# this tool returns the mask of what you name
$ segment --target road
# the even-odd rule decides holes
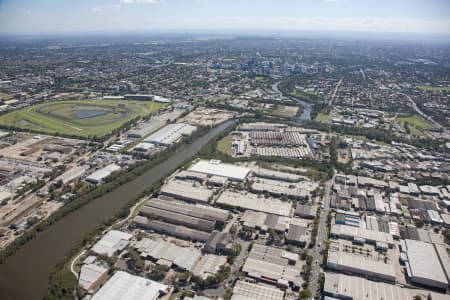
[[[149,199],[147,196],[139,201],[131,208],[129,213],[127,217],[113,224],[103,231],[103,233],[105,233],[110,230],[114,226],[119,226],[123,224],[136,214],[136,210],[140,207],[141,204]],[[77,262],[83,254],[84,254],[88,251],[84,248],[71,262],[70,266],[70,270],[78,280],[78,272],[76,272],[75,267],[75,266]]]
[[[421,110],[420,109],[412,98],[408,95],[403,93],[398,93],[404,96],[410,101],[411,105],[417,113],[421,116],[426,120],[430,121],[436,128],[442,128],[442,125],[437,122],[431,117],[426,114]]]
[[[231,285],[237,278],[237,274],[246,260],[248,254],[248,250],[251,242],[237,238],[236,242],[240,244],[242,247],[240,254],[236,257],[231,267],[230,276],[216,288],[206,289],[202,291],[205,295],[212,298],[216,298],[221,297],[227,288],[231,286]]]
[[[337,84],[335,88],[328,104],[328,106],[332,106],[334,100],[338,90],[343,81],[343,77],[342,77]]]
[[[311,249],[310,253],[313,258],[312,267],[309,284],[309,288],[312,293],[312,297],[314,297],[319,286],[318,287],[319,276],[321,272],[321,266],[323,262],[323,258],[321,252],[324,243],[327,239],[327,218],[330,208],[330,201],[331,189],[334,179],[334,175],[331,180],[325,183],[325,188],[323,200],[323,208],[320,214],[319,219],[318,228],[315,246]]]

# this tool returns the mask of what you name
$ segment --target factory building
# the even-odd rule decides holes
[[[318,187],[317,183],[310,181],[303,181],[296,183],[274,180],[272,179],[258,178],[251,184],[251,190],[258,193],[268,193],[276,197],[280,197],[284,195],[290,198],[295,199],[308,199],[312,191],[313,191]]]
[[[277,131],[284,130],[289,126],[285,124],[270,123],[260,122],[256,122],[254,123],[245,123],[241,125],[240,125],[239,129],[243,131]]]
[[[250,210],[246,210],[241,218],[241,223],[242,221],[244,227],[253,228],[261,231],[266,232],[270,229],[283,233],[289,228],[290,218],[282,216],[271,214],[267,214],[262,212],[258,212]]]
[[[216,203],[223,204],[227,206],[236,207],[258,211],[281,216],[290,216],[293,203],[272,198],[259,197],[258,195],[251,193],[234,192],[230,191],[226,191],[221,194]]]
[[[96,184],[102,183],[104,179],[105,179],[113,173],[113,172],[118,171],[122,168],[121,167],[115,164],[111,164],[107,166],[99,170],[98,170],[86,177],[86,181],[91,183]]]
[[[202,256],[198,262],[197,262],[192,270],[193,275],[197,276],[203,279],[205,279],[210,276],[213,276],[219,272],[220,268],[226,264],[228,259],[224,256],[220,256],[211,254],[207,254]]]
[[[437,300],[442,300],[447,299],[446,295],[418,289],[412,289],[406,288],[396,285],[380,282],[371,281],[363,278],[327,272],[325,274],[324,295],[329,296],[333,299],[358,300],[356,299],[379,300],[414,300],[416,296],[421,296],[422,299]]]
[[[78,292],[83,295],[87,293],[91,293],[96,291],[106,280],[108,276],[108,268],[98,264],[92,263],[86,263],[81,266],[78,281]]]
[[[303,176],[302,176],[295,174],[277,171],[268,169],[260,168],[255,168],[257,169],[253,169],[253,175],[257,177],[271,179],[280,181],[293,182],[298,182],[306,179],[308,179]]]
[[[156,240],[147,238],[143,238],[142,240],[138,241],[134,247],[140,254],[144,258],[149,258],[158,264],[166,265],[170,267],[173,265],[183,270],[191,271],[201,256],[201,251],[195,248],[181,247],[161,239]]]
[[[159,208],[165,210],[179,213],[185,215],[215,222],[222,225],[226,222],[229,217],[229,211],[221,209],[199,204],[191,204],[180,201],[172,200],[163,200],[158,198],[154,198],[145,202],[145,206],[149,206]]]
[[[142,216],[137,216],[132,220],[136,225],[142,228],[155,231],[160,233],[167,234],[183,239],[204,242],[208,240],[210,234],[206,232],[189,228],[184,226],[179,225],[171,224],[157,220],[152,220]]]
[[[167,196],[191,202],[206,203],[213,197],[213,191],[201,185],[179,180],[171,180],[162,186],[160,193]]]
[[[369,230],[362,228],[355,227],[346,225],[336,224],[331,224],[330,236],[334,237],[351,240],[365,242],[376,245],[378,247],[385,247],[385,245],[390,247],[394,247],[394,242],[391,234],[384,232]]]
[[[196,131],[197,127],[193,126],[183,123],[177,123],[175,124],[171,124],[167,125],[143,140],[146,143],[150,143],[161,146],[169,146],[178,142],[184,137],[190,135]]]
[[[214,229],[215,223],[211,221],[197,218],[181,214],[174,212],[161,209],[156,207],[148,206],[144,206],[139,213],[144,216],[152,218],[156,218],[163,221],[170,223],[189,227],[204,231],[210,232]]]
[[[229,215],[228,211],[201,205],[193,205],[181,202],[182,201],[171,201],[154,198],[147,201],[138,213],[141,215],[152,218],[157,218],[166,222],[185,226],[204,231],[210,232],[216,228],[216,225],[223,225],[226,221]]]
[[[162,118],[154,117],[151,119],[141,124],[136,128],[132,130],[128,133],[128,137],[138,139],[143,138],[162,127],[166,124],[166,120]]]
[[[448,288],[448,281],[443,269],[440,261],[433,244],[431,244],[419,241],[406,239],[400,241],[401,250],[404,254],[403,257],[407,259],[405,262],[407,274],[408,278],[414,283],[445,290]]]
[[[328,255],[327,262],[327,266],[332,269],[348,273],[356,274],[373,279],[377,279],[382,280],[388,282],[395,283],[396,279],[396,275],[394,266],[390,264],[384,263],[384,261],[380,261],[372,260],[362,256],[352,254],[339,251],[335,251],[329,250]]]
[[[247,282],[242,280],[238,280],[235,285],[233,289],[233,294],[231,300],[243,300],[247,299],[260,300],[284,300],[284,292],[276,288],[268,286]]]
[[[151,143],[146,143],[142,142],[133,147],[133,151],[145,153],[152,152],[157,149],[158,149],[156,145]]]
[[[317,216],[316,215],[318,209],[318,206],[316,205],[306,205],[298,204],[295,211],[295,215],[306,219],[313,219]]]
[[[306,227],[298,225],[290,224],[288,232],[285,238],[287,243],[297,245],[301,247],[305,247],[309,241],[310,241],[311,237],[310,233]]]
[[[200,160],[192,165],[189,169],[191,171],[206,174],[210,176],[214,176],[214,175],[223,177],[227,178],[232,181],[237,181],[241,182],[245,180],[250,171],[250,169],[230,164],[225,164],[220,161],[216,160],[210,160],[208,161],[204,160]]]
[[[66,171],[61,175],[57,177],[54,181],[57,182],[60,180],[61,180],[63,184],[66,184],[71,182],[82,176],[86,173],[86,167],[80,166],[76,166]]]
[[[203,250],[208,253],[227,254],[231,249],[231,243],[230,245],[231,238],[230,234],[225,232],[214,231],[205,243]]]
[[[287,287],[288,286],[299,287],[302,283],[302,279],[300,275],[301,270],[298,254],[292,253],[281,249],[258,244],[254,244],[242,269],[248,276],[274,285]]]
[[[382,188],[387,188],[390,186],[385,181],[381,180],[374,179],[369,177],[359,176],[357,178],[358,186],[372,187],[377,188],[384,189]]]
[[[94,300],[110,300],[114,299],[127,300],[155,300],[170,292],[170,288],[166,285],[141,277],[132,275],[126,272],[121,271],[117,271],[102,287],[91,299]]]
[[[249,133],[250,141],[251,145],[264,146],[275,146],[298,147],[304,147],[308,149],[308,144],[306,140],[306,135],[302,134],[298,132],[275,132],[252,131]]]
[[[205,182],[208,178],[208,175],[206,174],[195,172],[187,170],[183,170],[175,174],[175,178],[177,179],[186,180],[193,180],[197,181],[201,183]]]
[[[443,221],[440,215],[437,211],[433,210],[427,210],[428,216],[432,223],[437,224],[443,224]]]
[[[132,235],[120,231],[114,230],[110,230],[92,247],[92,251],[100,255],[105,255],[109,257],[118,252],[121,251],[128,245]]]

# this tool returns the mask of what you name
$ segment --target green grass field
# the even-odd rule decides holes
[[[318,113],[315,119],[316,121],[320,122],[324,122],[328,121],[329,117],[330,117],[329,114],[322,113]]]
[[[397,123],[402,124],[400,125],[404,126],[404,123],[408,122],[411,125],[419,129],[430,129],[432,126],[432,124],[422,118],[418,116],[407,116],[403,117],[397,117],[396,119]]]
[[[40,104],[14,111],[4,115],[0,116],[0,125],[14,128],[25,129],[50,134],[72,135],[82,137],[95,137],[99,138],[108,134],[113,130],[122,126],[127,122],[137,117],[148,115],[164,106],[164,104],[148,101],[129,101],[125,100],[121,101],[111,100],[71,100],[69,101],[60,101]]]
[[[450,87],[443,87],[427,86],[418,86],[417,88],[424,91],[438,92],[443,91],[447,92],[450,91]]]
[[[10,100],[14,97],[13,96],[3,92],[0,92],[0,99],[6,100]]]
[[[231,145],[232,141],[232,139],[231,135],[227,135],[227,136],[223,138],[223,139],[218,142],[217,146],[217,150],[225,154],[230,154]]]

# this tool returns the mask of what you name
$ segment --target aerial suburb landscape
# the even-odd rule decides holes
[[[158,300],[450,300],[450,2],[445,0],[258,0],[104,0],[58,1],[0,0],[0,299],[11,300]]]

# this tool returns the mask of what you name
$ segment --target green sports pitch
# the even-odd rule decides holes
[[[112,132],[134,118],[146,116],[158,110],[166,105],[161,103],[149,101],[107,100],[70,100],[66,101],[60,101],[38,104],[8,113],[4,115],[0,116],[0,124],[4,127],[28,130],[50,134],[58,134],[68,136],[76,136],[84,138],[93,137],[100,138]]]

